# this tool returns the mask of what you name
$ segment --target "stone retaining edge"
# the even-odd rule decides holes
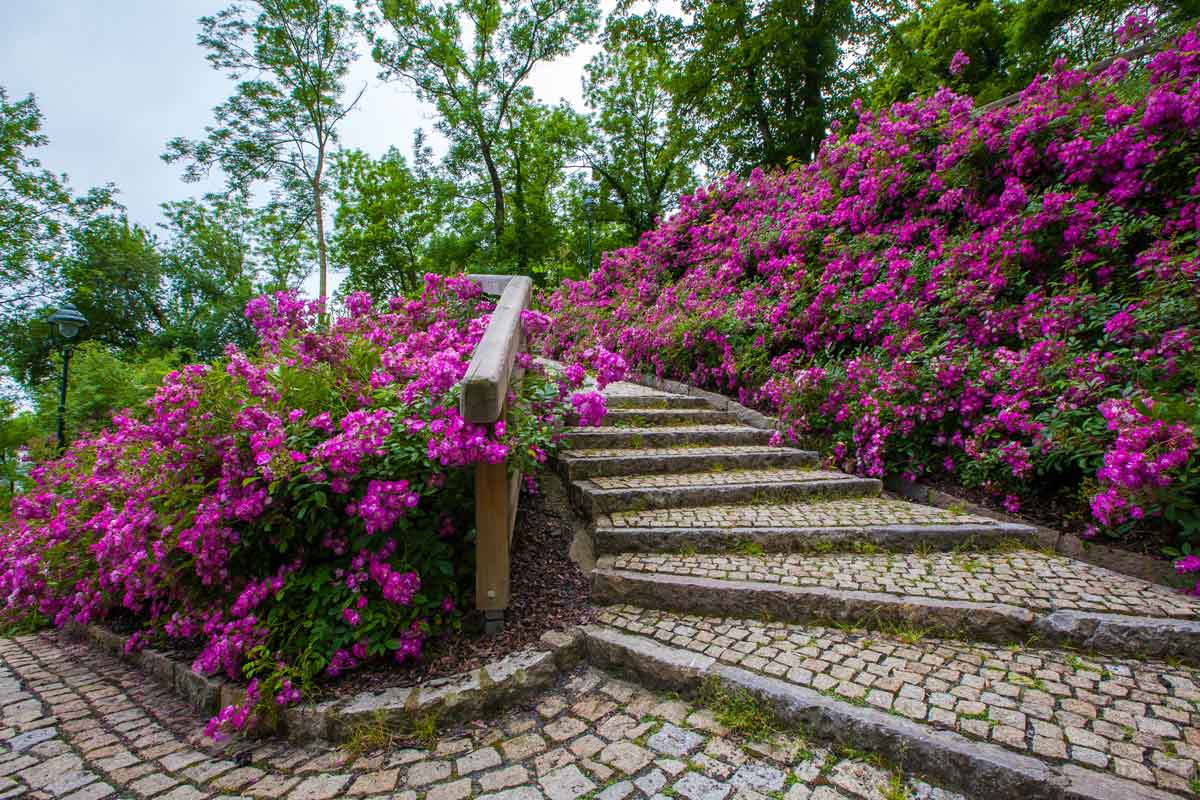
[[[955,732],[931,728],[875,709],[852,705],[791,684],[720,663],[708,656],[672,648],[655,641],[597,626],[586,626],[583,633],[588,660],[595,666],[625,673],[658,688],[694,694],[704,680],[715,678],[728,688],[749,692],[787,724],[800,725],[824,738],[855,748],[875,751],[902,768],[982,800],[1010,800],[1016,796],[1030,800],[1131,800],[1137,798],[1164,800],[1175,797],[1158,789],[1074,766],[1053,764],[1012,752],[993,744],[969,739]]]
[[[282,729],[289,739],[300,741],[318,739],[333,743],[348,740],[360,725],[384,725],[397,730],[416,719],[431,718],[440,724],[469,721],[556,685],[560,676],[574,668],[583,658],[582,630],[577,627],[543,633],[539,646],[517,652],[472,671],[407,687],[392,687],[376,692],[364,692],[350,698],[296,706],[286,709],[281,717]],[[174,691],[200,713],[214,714],[223,706],[240,702],[244,696],[244,687],[225,678],[197,675],[188,664],[149,647],[126,655],[125,646],[128,637],[95,625],[67,624],[62,634],[134,665]]]
[[[870,543],[886,551],[909,552],[918,542],[944,552],[966,544],[985,547],[1015,540],[1031,544],[1037,542],[1033,529],[1028,526],[1005,523],[994,524],[966,523],[961,525],[899,525],[828,527],[687,527],[669,528],[596,526],[591,535],[599,554],[673,552],[686,547],[699,552],[728,552],[733,544],[750,543],[761,546],[764,552],[781,553],[817,552],[816,542],[835,547],[852,543]]]
[[[832,589],[625,571],[611,568],[612,556],[604,556],[593,572],[593,601],[599,605],[626,604],[686,614],[761,619],[764,614],[775,620],[799,624],[827,621],[868,624],[891,623],[931,629],[931,635],[968,635],[974,640],[1003,644],[1033,640],[1082,648],[1127,657],[1176,657],[1190,664],[1200,663],[1200,622],[1182,620],[1066,610],[1042,613],[1002,603],[982,603]]]
[[[1037,529],[1040,544],[1061,554],[1151,582],[1177,589],[1185,586],[1169,562],[1101,544],[1090,542],[1074,535],[1034,524]],[[704,398],[719,410],[726,410],[735,415],[744,425],[780,431],[779,420],[748,408],[725,396],[696,388],[674,380],[660,379],[651,374],[643,374],[629,380],[660,390]],[[1033,524],[977,505],[940,490],[896,476],[884,478],[885,488],[912,500],[941,508],[962,507],[969,513],[1008,522]]]

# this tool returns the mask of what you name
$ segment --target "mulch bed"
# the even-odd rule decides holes
[[[1023,498],[1019,514],[1012,514],[1004,510],[998,497],[980,488],[967,488],[939,476],[927,475],[920,478],[920,483],[1013,519],[1081,537],[1086,524],[1092,521],[1087,505],[1053,490],[1054,486],[1042,496]],[[1146,525],[1134,534],[1124,537],[1097,536],[1089,541],[1165,561],[1171,560],[1163,554],[1163,548],[1178,544],[1175,538],[1169,531]]]

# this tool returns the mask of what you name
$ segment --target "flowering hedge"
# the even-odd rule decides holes
[[[1033,495],[1075,505],[1083,534],[1176,534],[1184,551],[1200,530],[1198,291],[1200,287],[1200,36],[1192,30],[1137,72],[1121,60],[1096,76],[1059,66],[1033,82],[1014,105],[975,114],[970,99],[945,90],[877,113],[859,109],[857,125],[831,133],[812,163],[787,172],[732,176],[681,200],[681,211],[629,248],[608,254],[588,280],[566,284],[545,301],[562,318],[544,343],[556,355],[602,343],[643,369],[715,388],[782,415],[788,439],[822,445],[840,466],[864,474],[942,475],[989,491],[1012,512]]]
[[[262,349],[253,355],[231,347],[219,364],[189,366],[166,377],[143,419],[117,414],[111,428],[73,445],[63,457],[33,469],[34,490],[14,500],[12,517],[0,530],[0,591],[10,615],[37,611],[57,623],[94,621],[121,610],[144,626],[130,641],[133,648],[154,635],[195,642],[202,648],[192,667],[199,673],[250,677],[249,702],[227,708],[209,725],[209,733],[244,727],[259,709],[292,704],[322,675],[335,676],[369,658],[414,659],[430,634],[459,625],[458,605],[473,573],[471,464],[507,460],[528,474],[547,458],[570,408],[568,381],[549,380],[526,353],[518,356],[527,373],[510,401],[508,420],[487,428],[465,422],[458,414],[458,384],[487,323],[490,306],[468,279],[429,276],[419,299],[394,298],[382,312],[362,292],[347,299],[348,314],[326,329],[318,324],[319,306],[286,294],[254,299],[245,312],[258,331]],[[532,312],[524,320],[531,333],[544,331],[549,319]],[[603,414],[603,399],[591,392],[574,400]]]

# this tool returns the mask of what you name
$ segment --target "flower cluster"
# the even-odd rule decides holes
[[[552,451],[573,409],[570,381],[553,379],[522,353],[523,378],[511,388],[509,422],[487,426],[468,423],[458,413],[459,385],[492,311],[477,285],[463,276],[429,276],[419,296],[393,299],[381,310],[361,292],[347,298],[347,314],[325,325],[321,306],[284,293],[252,300],[245,312],[262,339],[258,353],[230,349],[220,364],[187,366],[167,377],[142,414],[118,413],[111,428],[74,444],[62,458],[32,468],[33,491],[14,499],[12,518],[0,526],[0,592],[7,616],[36,611],[58,623],[94,621],[120,609],[142,621],[133,648],[162,637],[201,640],[194,671],[253,679],[247,702],[224,709],[208,726],[211,734],[248,725],[265,706],[296,704],[320,676],[335,676],[373,658],[415,659],[429,636],[457,625],[459,601],[472,583],[469,550],[473,521],[470,465],[505,462],[531,475]],[[546,331],[546,316],[532,312],[524,321],[533,330]],[[606,376],[614,377],[619,356],[601,357]]]
[[[1184,539],[1200,533],[1200,470],[1195,443],[1200,426],[1200,336],[1196,300],[1200,293],[1200,31],[1193,29],[1172,45],[1136,64],[1119,59],[1097,75],[1063,66],[1033,81],[1014,104],[976,113],[971,99],[946,90],[877,112],[856,107],[857,123],[835,127],[811,163],[792,170],[728,177],[681,199],[679,212],[632,247],[606,254],[594,274],[548,294],[544,306],[560,318],[542,337],[546,355],[588,362],[601,350],[618,354],[634,368],[716,389],[782,417],[785,440],[822,448],[838,466],[863,474],[942,478],[983,488],[1010,511],[1038,498],[1071,505],[1109,536],[1133,536],[1152,527]],[[1145,35],[1147,21],[1135,15],[1121,30],[1129,40]],[[954,74],[970,66],[966,54],[956,53],[949,67]]]

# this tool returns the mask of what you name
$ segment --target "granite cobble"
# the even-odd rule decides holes
[[[777,468],[773,469],[732,469],[716,471],[602,477],[591,477],[590,482],[600,489],[642,489],[757,484],[768,485],[784,483],[839,480],[847,477],[844,473],[812,469]]]
[[[881,498],[857,498],[762,504],[728,505],[614,512],[597,517],[597,527],[636,528],[754,528],[862,527],[906,525],[996,525],[994,520],[901,501]]]
[[[237,741],[220,747],[202,737],[203,720],[173,694],[126,663],[49,633],[0,640],[0,798],[154,798],[158,800],[204,800],[239,797],[321,800],[338,797],[414,800],[574,800],[595,797],[617,800],[675,797],[804,800],[880,800],[884,787],[902,784],[916,796],[960,797],[862,759],[862,754],[836,753],[789,733],[761,743],[730,733],[707,711],[582,666],[548,691],[497,719],[467,724],[420,743],[401,741],[373,752],[357,753],[324,745],[299,745],[278,740]],[[862,776],[856,785],[835,782],[844,771]]]
[[[732,554],[623,554],[614,557],[611,567],[615,570],[842,590],[983,603],[1001,603],[1033,610],[1073,610],[1194,620],[1200,617],[1200,599],[1079,561],[1032,550],[1017,550],[1009,552],[969,552],[965,553],[784,555],[747,556]]]
[[[601,612],[601,623],[833,696],[851,703],[868,706],[1054,762],[1065,761],[1191,796],[1200,762],[1200,671],[1159,662],[1090,657],[1065,650],[999,646],[921,637],[918,630],[901,636],[818,627],[681,615],[617,605]]]

